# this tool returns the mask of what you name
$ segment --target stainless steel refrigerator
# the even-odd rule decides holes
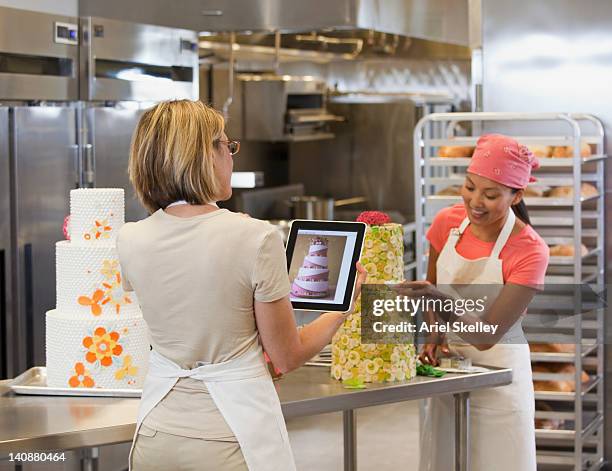
[[[69,210],[69,191],[79,186],[96,187],[119,187],[126,189],[126,220],[137,220],[147,215],[134,196],[128,179],[127,168],[131,136],[144,109],[162,99],[197,98],[197,36],[196,32],[91,18],[76,18],[45,14],[0,7],[0,164],[0,362],[0,378],[12,377],[32,366],[45,364],[45,313],[56,306],[55,283],[55,243],[63,239],[62,223]]]
[[[77,163],[80,156],[76,129],[78,109],[75,103],[78,97],[78,22],[76,18],[35,13],[1,7],[0,12],[0,106],[0,273],[1,281],[0,320],[2,377],[15,375],[30,365],[45,363],[45,312],[55,306],[55,242],[62,239],[62,222],[68,211],[68,192],[78,184]]]
[[[81,131],[84,155],[85,185],[99,187],[122,187],[126,193],[126,221],[140,220],[147,215],[135,196],[128,178],[127,165],[132,134],[140,117],[145,109],[162,100],[175,99],[198,99],[198,52],[197,35],[194,31],[133,23],[94,17],[85,17],[80,19],[82,43],[80,49],[80,96],[83,101],[83,119]]]

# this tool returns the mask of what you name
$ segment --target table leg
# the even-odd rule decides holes
[[[351,409],[343,411],[343,430],[344,452],[344,471],[357,471],[357,457],[356,434],[356,419],[354,410]]]
[[[455,471],[469,471],[470,460],[469,451],[470,446],[469,439],[470,432],[469,427],[470,404],[468,391],[463,393],[454,394],[455,422]]]
[[[99,447],[93,447],[91,448],[86,448],[81,450],[81,471],[98,471],[99,459]]]

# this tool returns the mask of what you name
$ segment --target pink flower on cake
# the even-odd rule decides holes
[[[102,366],[107,367],[113,364],[113,356],[119,356],[123,351],[123,347],[118,343],[120,336],[116,331],[107,332],[105,328],[100,326],[95,329],[93,336],[88,336],[84,338],[82,344],[88,351],[86,355],[86,360],[90,363],[96,363],[98,360]]]
[[[138,367],[132,365],[132,359],[131,355],[126,355],[123,359],[123,366],[116,370],[115,375],[115,379],[122,380],[126,377],[132,377],[138,375]]]
[[[62,230],[64,236],[66,240],[70,240],[70,215],[67,215],[64,219]]]
[[[357,222],[364,222],[369,225],[381,225],[386,224],[391,222],[391,218],[386,213],[378,211],[365,211],[360,214],[357,219]]]
[[[104,299],[105,294],[103,290],[97,289],[99,290],[95,290],[91,298],[87,296],[81,296],[77,299],[79,304],[85,306],[91,306],[91,312],[94,316],[98,316],[102,313],[102,309],[99,303]]]
[[[89,372],[85,367],[83,363],[77,362],[74,367],[75,375],[71,377],[68,382],[69,386],[73,388],[82,387],[91,388],[95,386],[94,381]]]

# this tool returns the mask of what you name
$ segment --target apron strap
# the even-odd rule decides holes
[[[461,236],[466,229],[470,222],[469,218],[467,216],[462,222],[458,229],[459,231],[459,233]]]
[[[497,259],[501,251],[506,244],[514,227],[516,217],[512,209],[509,209],[508,215],[501,231],[495,244],[490,257]]]
[[[497,259],[501,251],[509,238],[514,226],[516,219],[516,217],[512,209],[510,209],[503,227],[496,241],[490,256],[490,258]],[[470,222],[467,216],[456,231],[456,238],[453,245],[456,245]],[[451,228],[451,235],[453,235],[453,231]]]

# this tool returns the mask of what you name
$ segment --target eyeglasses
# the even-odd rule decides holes
[[[240,141],[232,140],[219,140],[216,142],[226,144],[230,153],[230,155],[234,156],[235,155],[239,152],[240,148]]]

